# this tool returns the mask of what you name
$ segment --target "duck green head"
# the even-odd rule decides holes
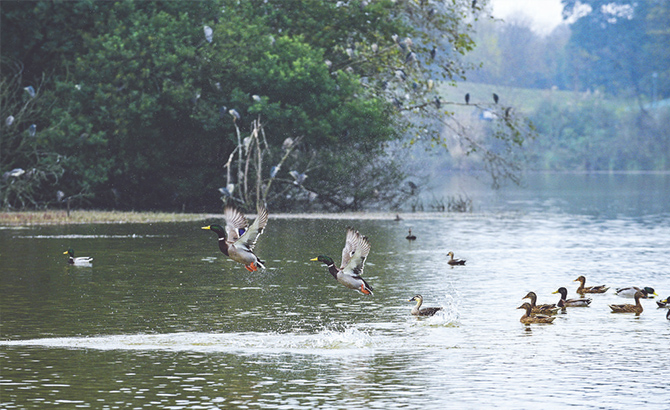
[[[74,257],[74,250],[71,248],[70,248],[66,251],[62,253],[65,254],[66,254],[70,256],[70,257]]]
[[[553,294],[560,293],[564,299],[567,295],[567,289],[564,287],[560,287],[559,289],[554,292],[551,293]]]
[[[332,265],[334,265],[334,263],[333,259],[327,256],[321,255],[320,255],[317,257],[310,260],[313,261],[319,261],[329,266]]]
[[[658,296],[653,288],[649,287],[644,287],[643,290],[649,295],[653,295]]]
[[[225,237],[225,231],[223,227],[215,224],[216,225],[211,225],[202,227],[201,229],[206,230],[210,230],[214,232],[220,237]]]

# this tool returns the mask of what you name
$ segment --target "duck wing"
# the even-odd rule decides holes
[[[233,243],[237,247],[243,247],[252,252],[258,238],[262,233],[268,221],[269,215],[267,210],[264,205],[259,205],[257,212],[258,216],[250,226],[242,231],[242,227],[238,232],[242,235]],[[242,214],[242,219],[244,219],[245,224],[247,224],[246,219]],[[236,222],[239,221],[239,217],[237,217]]]
[[[226,230],[226,241],[228,244],[232,244],[239,240],[242,235],[247,232],[249,224],[243,213],[233,206],[227,206],[224,210],[224,217],[226,221],[225,232]]]
[[[368,240],[368,238],[362,235],[357,231],[351,228],[347,228],[347,234],[345,244],[342,253],[342,264],[341,270],[347,274],[356,276],[360,276],[363,272],[365,260],[369,253],[371,246]]]

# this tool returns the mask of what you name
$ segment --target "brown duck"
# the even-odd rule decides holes
[[[585,285],[586,278],[583,276],[579,276],[578,278],[573,281],[579,281],[580,285],[576,291],[576,292],[581,294],[588,293],[604,293],[610,288],[603,285],[602,285],[587,287],[583,286]]]
[[[450,252],[446,255],[450,257],[448,264],[453,266],[460,265],[464,265],[466,264],[466,260],[462,259],[454,259],[454,253],[450,251]]]
[[[533,313],[538,313],[547,315],[556,314],[559,308],[554,304],[545,304],[537,305],[536,303],[537,297],[535,293],[531,291],[525,296],[521,299],[530,299],[531,311]]]
[[[420,309],[423,302],[423,297],[420,295],[416,295],[407,301],[411,302],[416,300],[417,304],[411,309],[411,314],[417,316],[432,316],[442,309],[441,307],[433,307]]]
[[[632,313],[639,314],[643,312],[643,308],[640,302],[640,298],[644,297],[643,293],[638,291],[634,296],[635,300],[635,305],[631,304],[613,304],[609,305],[613,313]]]
[[[552,323],[555,318],[554,316],[550,316],[542,315],[538,314],[533,316],[531,313],[532,309],[531,305],[526,302],[521,305],[516,309],[525,309],[525,314],[520,318],[520,322],[524,324],[539,323]]]

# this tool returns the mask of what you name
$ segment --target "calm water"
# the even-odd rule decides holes
[[[269,268],[265,273],[249,273],[220,254],[213,234],[199,228],[210,221],[174,224],[58,226],[0,230],[0,408],[192,408],[393,408],[421,406],[428,408],[629,408],[638,404],[667,409],[670,398],[670,322],[652,300],[643,300],[645,310],[640,316],[609,313],[608,303],[628,303],[610,292],[595,296],[590,308],[574,308],[558,316],[553,324],[525,326],[519,323],[521,298],[530,290],[537,292],[540,304],[559,300],[551,292],[564,285],[575,298],[576,276],[586,275],[588,285],[653,286],[662,299],[670,295],[670,175],[548,175],[530,178],[527,188],[494,193],[484,190],[470,190],[477,210],[471,214],[404,214],[400,223],[378,213],[356,218],[303,219],[272,218],[256,249]],[[372,247],[364,275],[376,292],[370,298],[337,284],[322,265],[308,259],[324,253],[339,261],[347,224],[371,237]],[[426,306],[444,306],[443,314],[422,320],[411,316],[409,298],[418,292],[424,296]],[[94,256],[93,267],[67,267],[63,251],[72,246],[80,256]],[[450,268],[445,261],[449,250],[468,261],[465,267]],[[461,191],[465,182],[451,181],[447,194]],[[419,239],[411,244],[404,239],[410,226]]]

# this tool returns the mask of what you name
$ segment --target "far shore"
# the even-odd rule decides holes
[[[0,226],[64,225],[73,224],[104,224],[147,223],[182,222],[213,220],[223,220],[223,214],[199,213],[138,212],[81,210],[71,211],[68,217],[67,211],[55,210],[45,211],[22,211],[0,212]],[[353,219],[396,220],[397,218],[410,220],[431,219],[445,217],[453,217],[457,215],[473,215],[469,213],[427,212],[397,213],[373,211],[375,212],[320,213],[288,213],[270,214],[270,219]],[[255,218],[255,214],[249,214],[248,217]]]

